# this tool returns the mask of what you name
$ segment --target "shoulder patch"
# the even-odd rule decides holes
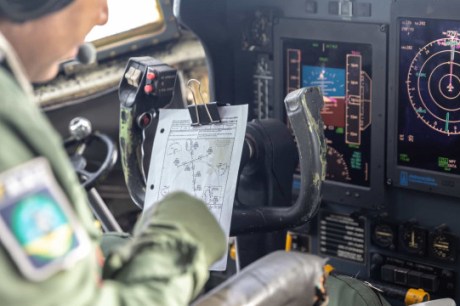
[[[48,163],[45,158],[37,158],[0,174],[0,240],[14,262],[25,277],[34,281],[40,281],[48,278],[55,273],[71,266],[89,253],[90,248],[89,238],[78,221],[64,193],[56,181]]]

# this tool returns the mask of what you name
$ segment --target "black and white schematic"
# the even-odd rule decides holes
[[[236,189],[237,178],[247,121],[247,105],[219,107],[222,123],[199,126],[192,126],[188,110],[184,109],[162,109],[153,147],[144,208],[145,209],[157,202],[170,193],[176,191],[184,191],[205,202],[227,235],[229,234],[232,210]],[[225,262],[220,261],[214,268],[219,271],[225,269]],[[220,263],[224,266],[220,269]]]
[[[217,126],[205,126],[199,129],[190,129],[190,121],[176,121],[172,124],[166,144],[166,149],[163,158],[164,162],[161,170],[159,188],[160,198],[166,195],[172,190],[176,190],[178,182],[181,182],[179,186],[185,191],[206,202],[209,208],[219,220],[224,198],[224,192],[229,176],[230,164],[234,143],[234,138],[236,123],[235,118],[229,118],[229,120],[221,125]]]

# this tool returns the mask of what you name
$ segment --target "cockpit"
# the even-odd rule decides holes
[[[62,63],[59,77],[48,83],[34,85],[35,98],[55,127],[65,139],[69,134],[68,125],[74,117],[84,117],[90,121],[93,129],[104,133],[119,146],[120,120],[119,86],[130,58],[151,57],[177,70],[177,83],[173,85],[174,96],[168,103],[185,108],[198,98],[186,85],[192,79],[200,83],[200,99],[220,105],[247,105],[249,123],[275,119],[292,131],[284,101],[288,94],[304,87],[318,87],[323,97],[320,113],[324,126],[326,172],[320,195],[320,205],[309,219],[278,227],[262,226],[260,231],[240,223],[233,234],[228,270],[214,274],[209,285],[220,283],[265,255],[278,250],[309,253],[328,259],[328,263],[339,273],[352,276],[379,288],[393,305],[404,305],[408,289],[421,289],[433,299],[450,298],[460,303],[459,247],[460,225],[456,223],[460,212],[460,18],[460,3],[455,0],[245,0],[134,0],[128,1],[109,0],[110,20],[107,25],[95,28],[87,37],[96,50],[96,60],[86,64],[73,60]],[[273,169],[265,155],[260,164],[241,170],[236,198],[253,207],[289,207],[303,192],[301,167],[286,161],[298,158],[284,149],[286,135],[273,133]],[[119,160],[107,176],[97,184],[95,197],[104,203],[103,221],[128,232],[141,209],[134,204],[123,173],[123,165]],[[152,124],[143,131],[142,145],[145,151],[142,167],[149,169],[156,125]],[[90,158],[98,159],[102,154],[97,146],[88,152]]]

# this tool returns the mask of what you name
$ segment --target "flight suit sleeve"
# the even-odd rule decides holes
[[[115,250],[106,260],[103,272],[104,281],[94,305],[166,305],[170,306],[179,305],[187,305],[199,292],[208,278],[208,270],[211,264],[223,256],[226,248],[226,239],[218,223],[202,202],[183,193],[176,193],[169,196],[145,213],[136,226],[133,238],[123,246]]]
[[[86,196],[77,179],[65,153],[61,146],[60,138],[40,111],[18,86],[8,71],[0,67],[0,91],[2,95],[0,111],[0,138],[2,142],[0,153],[0,173],[39,157],[47,158],[57,182],[68,199],[75,217],[86,231],[90,246],[85,254],[70,265],[61,259],[62,266],[59,271],[45,279],[38,281],[31,280],[20,272],[17,257],[26,251],[6,249],[4,233],[0,233],[0,272],[3,284],[0,288],[0,304],[11,306],[33,305],[38,306],[65,305],[70,306],[107,306],[188,305],[190,299],[198,293],[207,279],[209,265],[223,255],[226,245],[226,239],[219,225],[204,203],[183,193],[173,194],[154,206],[152,210],[144,214],[137,226],[134,237],[106,258],[102,279],[96,250],[98,245],[99,234],[94,227]],[[55,247],[50,238],[49,248]]]

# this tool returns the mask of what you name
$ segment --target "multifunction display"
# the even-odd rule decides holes
[[[460,154],[460,22],[441,20],[410,18],[400,18],[399,23],[400,40],[399,51],[398,135],[398,142],[397,153],[398,165],[446,173],[459,174],[460,170],[457,164]]]
[[[372,79],[372,50],[371,45],[365,44],[310,40],[286,40],[283,44],[285,81],[284,88],[287,93],[304,86],[320,86],[324,99],[324,107],[321,112],[325,127],[328,148],[327,157],[327,180],[362,186],[370,186],[371,139]]]

